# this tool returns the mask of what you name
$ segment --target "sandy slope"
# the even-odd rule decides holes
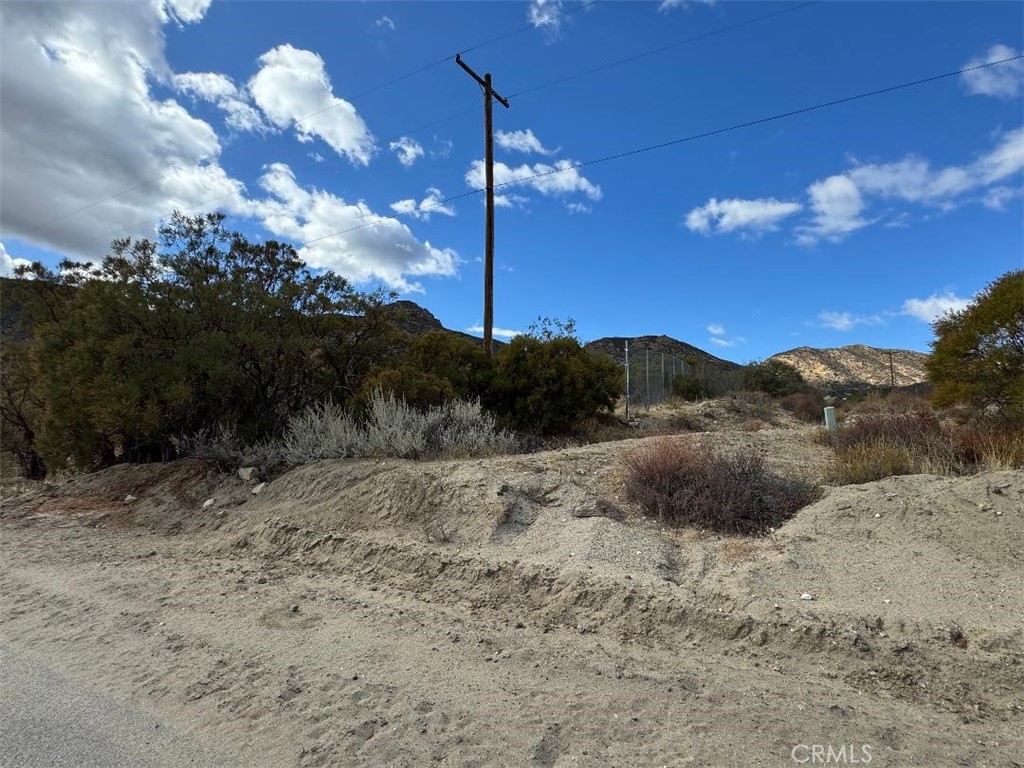
[[[539,454],[458,462],[332,461],[292,470],[253,497],[248,484],[190,461],[155,467],[124,467],[47,486],[7,485],[3,507],[0,638],[76,679],[155,713],[253,765],[793,765],[793,746],[819,744],[869,746],[873,765],[1020,765],[1024,744],[1024,472],[1004,472],[957,480],[920,476],[833,490],[766,539],[754,540],[658,530],[619,496],[623,442]],[[827,456],[797,429],[705,435],[724,447],[754,446],[782,473],[815,473]]]

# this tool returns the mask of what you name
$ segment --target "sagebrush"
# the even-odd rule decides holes
[[[722,453],[694,439],[661,438],[638,448],[626,455],[626,492],[629,498],[638,503],[645,513],[670,525],[706,528],[722,533],[763,534],[793,516],[798,510],[820,497],[820,489],[804,481],[781,477],[767,469],[763,457],[749,448],[734,454]]]

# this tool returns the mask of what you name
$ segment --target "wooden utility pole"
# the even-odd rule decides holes
[[[466,71],[483,88],[485,127],[485,162],[486,196],[484,301],[484,316],[483,320],[485,352],[489,357],[492,353],[493,316],[493,287],[494,217],[493,134],[492,113],[492,98],[502,104],[505,108],[509,108],[509,102],[493,90],[491,73],[486,73],[482,78],[461,60],[461,56],[456,54],[456,63]]]

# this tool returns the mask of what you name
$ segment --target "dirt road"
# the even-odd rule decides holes
[[[43,492],[21,488],[7,494],[2,531],[0,642],[71,680],[166,722],[199,745],[251,765],[495,766],[812,765],[827,755],[879,766],[1012,766],[1024,761],[1024,676],[1019,645],[1020,582],[1003,580],[1020,562],[990,563],[977,577],[1012,589],[1001,620],[928,634],[943,621],[876,624],[864,612],[843,612],[794,596],[777,606],[762,599],[779,588],[773,562],[812,557],[796,518],[793,544],[782,535],[771,555],[727,541],[673,542],[682,563],[668,579],[655,562],[635,576],[588,561],[571,567],[530,561],[508,540],[508,514],[494,520],[488,541],[510,553],[502,560],[481,544],[432,541],[418,525],[402,528],[390,520],[390,536],[369,527],[324,526],[324,511],[315,512],[282,477],[277,495],[254,502],[238,479],[188,475],[189,488],[213,483],[168,502],[167,475],[139,470],[129,483],[152,507],[124,516],[115,501],[129,472]],[[480,477],[508,487],[514,466],[509,458],[479,467]],[[996,500],[1014,516],[1024,479],[1011,474]],[[629,527],[609,519],[567,519],[565,525],[602,531]],[[336,487],[357,488],[370,470],[346,465]],[[535,526],[571,495],[563,487],[548,494]],[[212,489],[236,505],[202,512],[198,501]],[[172,509],[185,509],[188,520],[158,530],[152,522]],[[425,469],[448,483],[454,472],[445,466]],[[1013,519],[1011,542],[1019,553],[1020,520]],[[290,509],[303,523],[265,515]],[[690,570],[708,572],[699,588],[691,584]],[[819,516],[846,503],[823,500]],[[805,574],[832,578],[810,561]],[[758,578],[772,582],[756,595]]]

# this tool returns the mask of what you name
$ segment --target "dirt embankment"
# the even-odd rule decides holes
[[[835,489],[763,540],[661,530],[621,497],[621,455],[636,443],[626,441],[531,455],[451,462],[352,461],[319,463],[292,470],[253,494],[253,485],[195,462],[116,469],[55,484],[4,486],[2,640],[38,654],[73,677],[181,721],[185,729],[257,765],[788,765],[797,744],[869,745],[875,765],[1009,765],[1020,756],[1024,689],[1024,472],[1000,472],[962,479],[916,476]],[[819,472],[828,455],[795,428],[704,435],[721,448],[754,447],[782,474]]]

